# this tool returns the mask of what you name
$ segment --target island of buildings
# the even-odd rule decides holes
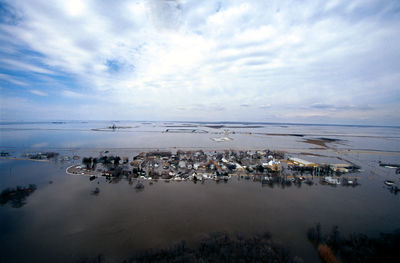
[[[202,150],[189,151],[177,150],[176,152],[166,151],[158,151],[142,152],[132,158],[107,155],[101,154],[98,158],[84,157],[81,165],[74,165],[67,168],[67,174],[78,174],[90,176],[92,180],[99,176],[104,176],[108,179],[126,177],[130,179],[149,180],[183,181],[190,180],[197,182],[206,180],[227,181],[233,177],[256,180],[264,184],[272,184],[277,182],[285,184],[300,183],[314,184],[310,177],[319,176],[323,183],[334,185],[357,185],[357,180],[353,177],[343,177],[339,175],[358,171],[360,167],[350,164],[320,164],[311,162],[295,157],[286,157],[284,152],[267,150],[247,151],[226,150],[222,151],[210,151],[206,152]]]

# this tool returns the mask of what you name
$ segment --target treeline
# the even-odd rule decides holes
[[[125,263],[166,262],[164,263],[181,262],[275,262],[280,262],[299,263],[304,262],[301,258],[292,255],[287,247],[273,241],[269,233],[247,237],[240,234],[231,235],[224,232],[217,232],[209,235],[193,247],[188,246],[184,241],[164,249],[154,250],[155,249],[144,250],[121,262]],[[323,233],[320,224],[316,224],[307,231],[308,239],[315,245],[322,260],[322,262],[329,263],[341,262],[346,263],[366,263],[379,262],[386,263],[398,261],[398,249],[400,246],[400,229],[390,234],[382,234],[376,238],[372,238],[362,234],[352,234],[347,237],[341,235],[337,226],[334,226],[329,233]],[[103,255],[99,255],[94,258],[82,258],[76,261],[80,263],[102,263],[109,262]]]
[[[363,234],[352,234],[346,237],[342,236],[339,231],[337,226],[334,226],[329,233],[323,234],[321,229],[321,225],[319,223],[308,230],[307,235],[309,240],[316,246],[321,257],[324,262],[339,262],[338,257],[342,262],[357,263],[368,263],[379,262],[386,263],[398,261],[398,253],[397,249],[400,248],[400,229],[388,234],[381,233],[379,237],[373,238],[367,236]]]
[[[245,237],[239,234],[234,235],[230,235],[224,232],[212,234],[205,238],[196,246],[190,247],[183,241],[166,249],[158,250],[148,250],[137,253],[122,263],[134,263],[157,262],[169,263],[176,262],[229,262],[260,262],[273,263],[277,262],[288,263],[300,263],[304,262],[301,258],[291,256],[288,248],[272,241],[270,234],[257,235],[250,237]],[[98,262],[107,262],[104,257],[100,255],[92,259],[87,258],[76,261],[81,263]]]
[[[18,186],[14,188],[7,188],[2,191],[0,195],[0,205],[4,205],[8,203],[10,203],[13,208],[19,208],[26,204],[26,198],[30,195],[37,189],[36,185],[32,184],[31,183],[28,187]]]
[[[122,160],[121,157],[117,156],[102,156],[98,158],[94,157],[86,157],[82,158],[82,162],[86,167],[88,169],[95,169],[97,163],[100,163],[104,165],[112,165],[117,166],[121,163],[121,159],[125,165],[128,161],[127,157]]]

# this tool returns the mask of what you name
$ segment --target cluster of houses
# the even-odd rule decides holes
[[[222,151],[205,151],[201,150],[187,151],[179,150],[175,153],[168,151],[160,151],[142,152],[132,158],[115,156],[103,156],[96,158],[82,158],[83,166],[72,166],[66,171],[72,174],[85,174],[91,176],[104,176],[112,178],[124,176],[131,178],[138,178],[142,180],[155,180],[159,179],[176,181],[191,180],[196,181],[211,180],[229,180],[233,175],[239,178],[250,179],[271,184],[278,183],[287,184],[304,182],[312,185],[312,180],[306,177],[317,176],[322,177],[322,182],[333,185],[341,184],[350,185],[355,184],[357,180],[340,179],[337,175],[354,171],[360,168],[353,165],[345,164],[318,164],[295,157],[285,158],[284,152],[267,150],[245,151],[228,150]],[[97,163],[102,163],[102,168],[96,167]]]
[[[134,157],[130,164],[133,168],[132,173],[139,176],[144,179],[170,179],[179,181],[188,179],[195,180],[213,179],[217,180],[222,179],[227,180],[233,175],[246,175],[249,173],[265,173],[263,172],[278,173],[281,171],[281,162],[278,160],[284,157],[283,153],[279,152],[273,152],[268,150],[262,151],[240,151],[228,150],[220,152],[215,151],[205,152],[201,150],[195,151],[185,151],[179,150],[174,154],[168,151],[163,152],[157,151],[141,153]]]
[[[350,164],[321,164],[315,163],[308,161],[295,157],[290,157],[284,162],[288,165],[288,169],[294,171],[296,175],[300,172],[300,174],[308,173],[312,176],[320,176],[322,179],[322,183],[333,185],[338,185],[342,183],[344,185],[351,185],[353,186],[358,185],[357,178],[342,178],[337,176],[347,173],[359,171],[360,167],[356,165]],[[301,175],[299,178],[303,178]]]

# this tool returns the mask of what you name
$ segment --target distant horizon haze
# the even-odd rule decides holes
[[[63,119],[45,119],[41,120],[0,120],[0,124],[37,123],[53,123],[57,124],[80,122],[78,123],[87,122],[91,122],[95,123],[97,122],[110,123],[110,124],[123,122],[142,123],[151,123],[153,122],[158,123],[162,122],[174,124],[175,123],[184,125],[185,124],[207,124],[214,125],[212,124],[230,125],[235,124],[258,125],[295,125],[318,126],[341,126],[374,127],[385,127],[400,128],[400,125],[391,125],[371,124],[341,123],[315,123],[293,122],[279,122],[257,121],[229,121],[225,120],[213,121],[201,120],[203,121],[189,120],[121,120],[116,119],[114,120],[101,119],[93,120],[77,119],[73,120]]]

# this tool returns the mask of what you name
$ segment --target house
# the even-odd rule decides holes
[[[334,178],[330,176],[326,176],[325,178],[324,176],[324,182],[325,182],[329,184],[335,185],[339,185],[340,183],[339,179],[338,178]]]
[[[182,169],[186,168],[186,162],[184,161],[179,161],[178,166],[180,166],[178,167]]]
[[[278,172],[281,171],[282,166],[281,165],[280,161],[277,161],[273,159],[268,162],[267,167],[268,169],[274,172]]]

